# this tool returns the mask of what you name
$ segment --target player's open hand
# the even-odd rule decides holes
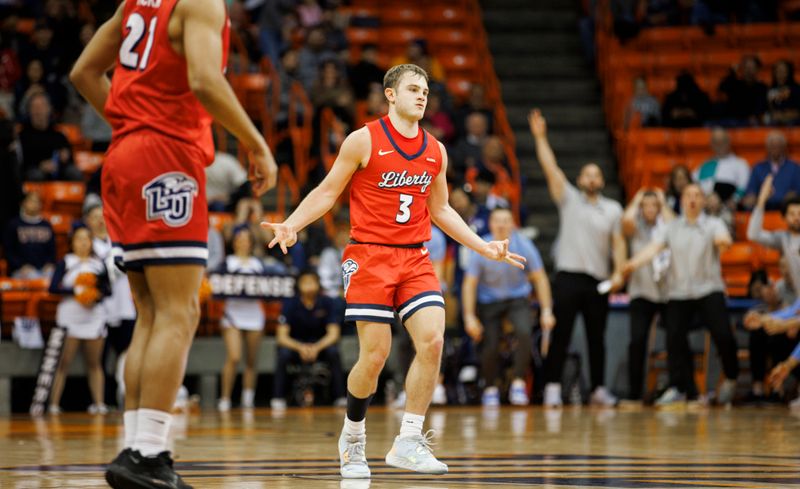
[[[522,256],[508,251],[509,241],[510,240],[506,239],[501,241],[492,241],[487,243],[482,253],[482,255],[490,259],[507,263],[521,269],[525,270],[526,259]]]
[[[274,237],[267,246],[271,249],[277,244],[285,255],[288,253],[288,248],[294,245],[297,241],[297,232],[290,226],[283,223],[277,223],[261,222],[261,227],[271,231],[274,233]]]
[[[257,196],[261,196],[267,191],[275,187],[277,182],[278,172],[278,168],[273,156],[269,148],[265,146],[264,150],[249,152],[249,179],[251,183],[253,193]]]

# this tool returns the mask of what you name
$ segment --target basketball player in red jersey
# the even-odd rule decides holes
[[[343,478],[370,478],[365,452],[365,417],[368,404],[377,387],[378,377],[390,352],[392,323],[396,311],[410,334],[417,352],[406,379],[407,400],[400,432],[386,458],[388,465],[424,473],[437,474],[447,473],[447,466],[436,459],[430,449],[430,433],[422,434],[423,423],[439,373],[445,324],[444,303],[439,284],[423,243],[431,238],[431,219],[443,231],[464,245],[489,258],[523,268],[524,257],[508,252],[508,241],[486,242],[476,235],[449,205],[446,177],[447,156],[443,145],[419,126],[428,98],[428,75],[416,65],[405,64],[392,67],[384,77],[384,90],[390,105],[388,116],[369,123],[347,137],[329,174],[283,223],[261,223],[276,234],[269,246],[279,245],[284,252],[296,242],[298,232],[327,213],[350,180],[351,243],[344,252],[342,268],[346,303],[345,320],[356,321],[360,346],[359,358],[348,378],[347,414],[339,441],[340,469]]]
[[[253,189],[258,196],[276,184],[277,168],[269,148],[244,111],[224,77],[230,28],[224,0],[126,0],[92,38],[69,75],[76,88],[113,126],[113,138],[103,167],[102,190],[106,222],[115,247],[120,247],[139,315],[126,362],[125,448],[107,469],[106,480],[113,488],[189,488],[174,471],[167,445],[173,403],[183,378],[188,353],[199,319],[198,293],[207,258],[208,219],[205,192],[205,167],[213,161],[214,149],[210,126],[213,116],[248,148]],[[114,66],[113,80],[105,75]]]

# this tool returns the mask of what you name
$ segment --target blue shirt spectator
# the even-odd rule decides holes
[[[440,261],[445,259],[447,250],[447,242],[446,237],[442,231],[436,226],[432,226],[431,231],[431,240],[424,243],[425,247],[428,249],[430,258],[432,262]]]
[[[532,242],[517,232],[513,232],[509,241],[509,251],[519,254],[527,259],[526,270],[520,270],[505,263],[491,260],[471,251],[466,275],[479,277],[477,293],[477,301],[482,304],[517,298],[527,298],[532,291],[529,277],[529,273],[542,269],[543,265],[539,251]],[[493,240],[492,235],[486,235],[482,238],[487,241]]]
[[[289,326],[289,336],[293,339],[303,342],[315,342],[326,336],[328,324],[340,325],[342,321],[340,308],[332,298],[320,294],[310,308],[304,304],[299,296],[284,300],[280,322]]]
[[[54,232],[50,223],[41,216],[42,204],[40,196],[36,193],[28,193],[22,203],[20,215],[9,222],[5,231],[4,240],[5,256],[7,260],[9,274],[17,278],[35,278],[48,277],[52,274],[56,260],[56,249]]]
[[[768,158],[754,166],[748,184],[742,204],[746,208],[751,209],[755,205],[757,196],[764,181],[768,175],[772,174],[774,178],[774,191],[765,205],[768,210],[779,210],[784,200],[800,193],[800,165],[788,158],[786,153],[787,143],[785,137],[782,132],[776,130],[769,133],[766,142]]]

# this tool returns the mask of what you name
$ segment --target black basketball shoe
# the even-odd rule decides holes
[[[115,489],[194,489],[189,485],[184,483],[180,476],[173,470],[173,461],[169,452],[165,451],[154,457],[144,457],[137,451],[126,449],[109,465],[105,475],[110,486]]]

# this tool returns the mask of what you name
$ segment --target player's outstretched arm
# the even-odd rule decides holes
[[[249,151],[251,180],[254,193],[259,196],[276,185],[278,169],[273,156],[262,135],[254,125],[239,102],[234,92],[221,71],[223,56],[222,32],[226,17],[224,3],[217,0],[180,0],[173,13],[183,25],[183,34],[182,45],[187,64],[189,85],[192,91],[211,116],[242,142]]]
[[[114,15],[100,27],[85,48],[71,70],[69,78],[75,88],[93,107],[100,115],[104,117],[104,107],[110,91],[111,83],[106,73],[114,67],[121,40],[121,27],[123,15],[124,2],[119,5]]]
[[[353,174],[364,162],[368,161],[371,149],[370,135],[367,128],[364,127],[350,134],[343,142],[338,155],[330,171],[319,185],[306,196],[291,215],[282,223],[261,222],[261,226],[272,231],[275,235],[274,239],[268,244],[270,248],[279,245],[284,253],[288,253],[288,248],[296,243],[298,232],[321,217],[332,208],[338,198],[349,182]]]
[[[508,252],[508,240],[486,242],[470,229],[461,217],[450,205],[446,178],[447,162],[447,155],[444,146],[439,142],[442,156],[442,167],[431,187],[431,194],[428,198],[427,203],[433,222],[444,232],[463,245],[492,260],[503,261],[524,270],[525,257]]]

